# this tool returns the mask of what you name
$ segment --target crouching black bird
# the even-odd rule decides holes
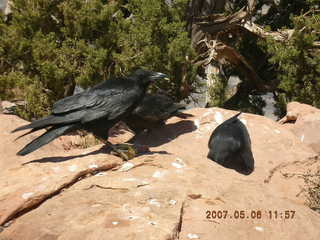
[[[150,130],[151,129],[158,127],[164,123],[167,119],[173,116],[179,116],[177,117],[185,118],[193,115],[180,112],[180,110],[185,109],[185,104],[176,103],[170,98],[164,95],[157,94],[151,95],[152,94],[147,94],[137,107],[131,112],[131,114],[126,117],[124,121],[128,126],[132,130],[137,134],[142,131],[146,129]]]
[[[166,78],[166,74],[139,69],[132,74],[126,77],[112,78],[80,93],[67,97],[56,102],[53,106],[51,115],[35,121],[27,125],[17,128],[13,132],[31,128],[32,130],[20,137],[44,128],[50,127],[46,132],[31,142],[16,154],[21,155],[25,155],[32,152],[62,135],[72,131],[82,129],[92,133],[98,138],[102,140],[104,143],[108,144],[125,159],[129,158],[117,149],[108,142],[108,131],[114,124],[123,119],[134,109],[135,109],[144,96],[147,88],[150,83],[157,79]]]
[[[254,169],[254,160],[251,148],[251,142],[248,131],[246,127],[238,118],[241,112],[231,118],[225,121],[216,128],[213,132],[209,140],[208,146],[209,148],[209,152],[207,157],[216,162],[228,168],[232,168],[242,173],[247,175],[251,173]]]

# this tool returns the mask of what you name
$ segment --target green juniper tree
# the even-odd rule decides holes
[[[290,25],[293,24],[294,32],[291,38],[288,42],[282,43],[276,41],[272,39],[267,39],[266,44],[262,43],[269,56],[269,62],[273,65],[273,69],[275,72],[275,77],[278,78],[279,82],[278,88],[283,91],[277,93],[277,114],[282,115],[284,114],[287,103],[291,101],[297,101],[309,104],[314,106],[320,108],[320,47],[315,44],[320,42],[320,13],[314,9],[312,4],[306,11],[296,16],[292,15],[290,18]]]
[[[176,1],[171,6],[161,1],[152,0],[140,1],[114,1],[92,0],[88,1],[80,0],[13,0],[12,14],[8,19],[0,17],[0,98],[11,98],[26,99],[26,109],[20,113],[27,119],[39,117],[48,113],[53,103],[59,99],[72,94],[76,84],[86,88],[104,80],[113,75],[125,74],[140,66],[167,73],[171,78],[170,82],[160,82],[157,87],[162,89],[178,100],[185,98],[195,89],[194,77],[196,68],[191,63],[194,54],[190,45],[190,40],[187,34],[184,16],[187,0]]]
[[[170,5],[164,1],[154,0],[130,0],[126,7],[133,16],[125,21],[122,31],[119,35],[119,45],[121,48],[121,52],[115,54],[115,58],[118,63],[116,67],[123,71],[127,71],[137,66],[144,66],[148,68],[167,73],[171,79],[170,84],[163,82],[158,83],[156,87],[159,87],[177,100],[188,97],[191,92],[196,90],[197,84],[195,80],[196,68],[191,62],[195,55],[191,47],[191,41],[186,30],[186,21],[184,20],[186,9],[187,0],[179,0],[175,1]]]
[[[0,19],[0,98],[5,99],[26,99],[27,105],[22,114],[27,118],[39,117],[49,112],[54,101],[72,94],[76,84],[86,88],[104,80],[113,75],[124,75],[140,66],[167,73],[171,78],[170,82],[161,81],[151,90],[156,91],[162,90],[178,101],[186,98],[199,87],[195,77],[197,72],[201,74],[202,69],[197,67],[198,59],[207,50],[203,42],[200,48],[194,46],[211,35],[216,40],[236,51],[219,52],[218,56],[225,72],[225,76],[216,76],[216,85],[211,87],[210,92],[214,95],[213,100],[214,105],[262,114],[263,102],[259,94],[271,91],[276,97],[278,115],[283,115],[286,102],[296,100],[319,107],[319,31],[319,12],[320,0],[297,1],[293,0],[282,0],[277,4],[272,3],[269,12],[263,16],[251,11],[249,17],[254,16],[257,23],[265,29],[275,30],[282,29],[293,29],[294,33],[288,41],[280,41],[273,38],[267,38],[243,29],[241,14],[231,15],[242,10],[250,2],[256,2],[256,9],[261,8],[266,1],[261,0],[253,1],[228,1],[210,0],[203,4],[199,1],[179,0],[172,1],[146,0],[121,0],[117,1],[95,0],[13,0],[12,13],[10,17]],[[242,80],[233,96],[228,95],[226,78],[231,75],[238,75]],[[204,31],[205,34],[191,34],[187,29]],[[202,15],[212,12],[217,14],[208,18]],[[198,11],[201,15],[190,21]],[[189,6],[198,8],[191,12]],[[208,20],[209,25],[202,25]],[[199,28],[198,23],[205,28]],[[199,22],[192,25],[192,21]]]

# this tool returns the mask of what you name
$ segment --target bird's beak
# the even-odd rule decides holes
[[[151,78],[154,80],[160,79],[169,80],[168,76],[166,74],[158,72],[156,72],[152,74]]]

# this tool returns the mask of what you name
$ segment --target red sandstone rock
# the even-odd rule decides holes
[[[318,153],[320,153],[320,110],[314,107],[296,102],[292,102],[287,105],[287,112],[286,116],[279,121],[285,127],[291,130],[300,140],[300,141],[309,146]]]
[[[314,151],[289,130],[277,123],[264,117],[251,114],[242,114],[240,117],[248,128],[251,137],[253,154],[255,158],[255,170],[251,175],[245,176],[231,169],[225,168],[206,158],[208,150],[207,143],[212,131],[222,121],[233,116],[236,112],[217,108],[210,109],[194,109],[187,111],[195,116],[184,120],[175,117],[168,120],[166,126],[137,137],[137,143],[149,145],[151,152],[124,163],[118,158],[99,151],[101,145],[87,149],[74,149],[67,152],[62,148],[60,139],[25,157],[17,157],[14,153],[38,134],[20,139],[14,144],[13,140],[18,134],[9,134],[10,131],[25,122],[13,116],[0,115],[0,139],[7,147],[1,147],[0,198],[0,220],[8,226],[0,234],[0,239],[71,239],[137,239],[141,240],[196,239],[319,239],[320,216],[304,205],[304,195],[300,193],[304,186],[304,181],[296,174],[315,171],[320,164]],[[227,211],[234,215],[234,210],[244,210],[248,213],[259,210],[265,213],[261,219],[206,219],[206,211]],[[270,219],[267,214],[269,210],[281,212],[295,211],[295,216],[291,219]],[[24,165],[22,163],[38,159],[39,161]],[[22,211],[22,215],[16,215]]]

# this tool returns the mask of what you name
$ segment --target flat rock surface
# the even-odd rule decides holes
[[[1,147],[0,204],[0,221],[3,226],[0,239],[69,239],[137,239],[141,240],[196,239],[292,239],[320,239],[320,215],[305,206],[304,182],[299,174],[315,171],[319,165],[316,153],[311,147],[303,143],[293,132],[282,125],[267,118],[251,114],[242,114],[240,118],[248,128],[251,137],[253,154],[255,159],[255,169],[252,174],[246,176],[233,169],[225,168],[206,158],[208,152],[207,143],[212,131],[223,121],[233,116],[236,112],[218,108],[204,109],[199,108],[185,111],[195,116],[187,119],[182,119],[175,117],[168,120],[166,125],[135,138],[136,144],[144,144],[150,146],[150,152],[137,157],[127,162],[105,153],[100,145],[86,149],[64,150],[59,139],[25,157],[19,157],[14,154],[37,134],[12,142],[20,133],[10,134],[11,130],[25,123],[16,117],[7,115],[1,115],[0,138],[8,147]]]

